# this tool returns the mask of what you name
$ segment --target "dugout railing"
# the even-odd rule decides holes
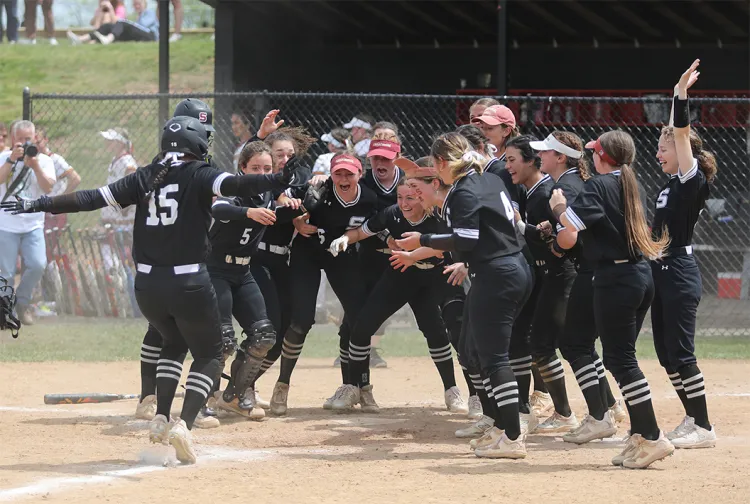
[[[95,188],[105,183],[111,156],[98,132],[117,126],[128,129],[138,163],[145,164],[157,153],[161,125],[160,104],[168,101],[170,112],[180,100],[189,96],[201,98],[212,106],[217,134],[212,151],[220,166],[231,169],[233,153],[239,143],[232,133],[231,118],[236,112],[245,115],[255,128],[268,110],[278,108],[287,125],[303,126],[317,138],[362,112],[397,125],[403,141],[404,155],[416,158],[426,154],[435,135],[468,122],[470,103],[484,95],[413,95],[274,92],[112,95],[72,95],[38,94],[26,91],[24,95],[24,117],[46,128],[53,151],[62,155],[82,176],[81,188]],[[699,316],[699,332],[708,335],[750,335],[750,206],[748,190],[750,171],[750,97],[722,98],[699,97],[691,100],[693,126],[703,138],[705,147],[716,154],[720,168],[706,209],[702,214],[695,232],[695,253],[703,274],[703,296]],[[634,137],[638,150],[636,169],[651,202],[666,179],[655,157],[661,127],[668,121],[671,99],[667,96],[632,97],[528,96],[495,97],[515,111],[520,131],[542,138],[555,129],[571,130],[588,140],[611,128],[623,128]],[[68,224],[74,232],[55,242],[69,263],[86,255],[72,250],[81,229],[91,229],[91,239],[103,243],[112,238],[101,229],[99,213],[71,215]],[[110,276],[127,285],[129,258],[119,257],[120,272]],[[310,163],[328,149],[322,140],[311,147],[308,156]],[[93,303],[77,311],[68,302],[65,313],[99,313]],[[119,308],[117,316],[134,316],[138,310]],[[108,245],[104,250],[127,253],[126,247]],[[90,251],[88,264],[96,259],[95,251]],[[111,260],[99,253],[101,265]]]

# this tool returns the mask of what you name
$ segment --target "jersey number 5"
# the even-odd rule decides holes
[[[248,243],[250,239],[250,232],[253,228],[245,228],[239,243],[242,245],[244,245]]]
[[[656,209],[660,209],[666,207],[670,190],[669,188],[665,188],[659,195],[656,201]]]
[[[159,209],[164,211],[157,213],[157,205],[155,192],[151,193],[149,201],[149,214],[146,220],[146,224],[150,226],[156,226],[160,224],[165,225],[171,225],[175,223],[178,215],[178,201],[167,196],[171,193],[179,192],[178,184],[170,184],[159,189],[158,205]]]

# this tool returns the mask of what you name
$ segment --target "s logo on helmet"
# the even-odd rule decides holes
[[[199,121],[202,123],[206,122],[208,117],[206,112],[199,112]]]

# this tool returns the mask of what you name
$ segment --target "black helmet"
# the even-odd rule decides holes
[[[209,149],[206,130],[199,120],[192,117],[184,116],[179,116],[171,118],[164,126],[160,144],[162,152],[180,152],[193,155],[201,160],[206,158]]]
[[[193,98],[189,98],[179,102],[174,111],[173,117],[182,116],[192,117],[199,120],[204,126],[206,130],[209,134],[214,133],[215,129],[212,125],[212,112],[209,106],[201,100]]]

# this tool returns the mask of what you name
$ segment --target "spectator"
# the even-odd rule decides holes
[[[108,0],[100,0],[98,6],[90,23],[95,30],[105,24],[115,24],[117,21],[126,19],[126,14],[124,5],[117,0],[112,0],[112,3]]]
[[[396,125],[390,122],[386,121],[380,121],[373,125],[373,136],[380,134],[395,136],[399,135],[398,134],[398,129]]]
[[[3,35],[2,16],[2,10],[5,9],[7,20],[7,39],[10,44],[15,44],[18,40],[18,33],[19,21],[17,16],[18,0],[0,0],[0,42],[1,44]]]
[[[20,284],[17,289],[18,313],[22,324],[29,325],[34,323],[30,307],[33,290],[42,278],[46,265],[46,252],[44,230],[44,214],[38,213],[13,215],[2,211],[0,215],[0,271],[12,284],[15,278],[17,259],[20,252],[24,268]],[[15,123],[11,130],[11,143],[12,149],[0,154],[0,200],[5,201],[16,196],[28,199],[36,199],[50,192],[55,182],[54,164],[48,156],[42,153],[32,153],[28,147],[35,140],[35,127],[32,122],[23,120]]]
[[[78,36],[69,30],[67,36],[73,45],[95,41],[106,45],[116,41],[120,42],[131,41],[154,41],[158,40],[159,32],[159,23],[155,13],[147,8],[147,0],[133,0],[133,5],[134,9],[138,14],[138,20],[134,23],[128,20],[120,20],[114,23],[103,24],[97,29],[86,35]]]
[[[108,168],[108,175],[106,185],[111,184],[137,170],[138,165],[132,154],[133,150],[132,142],[130,141],[128,131],[124,128],[116,127],[99,133],[107,142],[107,150],[111,152],[114,156]],[[109,206],[102,209],[102,220],[103,224],[121,225],[126,224],[131,224],[134,218],[135,212],[134,205],[124,209],[118,210],[113,207]]]
[[[336,155],[344,152],[348,150],[353,150],[351,139],[351,135],[349,131],[343,128],[334,128],[331,132],[321,136],[321,140],[327,143],[329,153],[321,154],[316,160],[312,172],[313,175],[330,175],[330,167],[331,159]]]
[[[240,141],[234,153],[234,158],[233,162],[235,171],[237,171],[239,158],[242,149],[246,142],[253,136],[254,132],[248,116],[242,111],[238,110],[233,113],[231,117],[231,126],[233,134]]]
[[[174,19],[175,25],[173,34],[169,37],[169,42],[175,42],[181,39],[182,37],[181,33],[184,14],[184,9],[182,5],[182,0],[171,0],[174,10]],[[160,15],[158,6],[157,7],[156,12],[158,20]]]
[[[37,5],[41,5],[44,21],[44,28],[49,40],[49,43],[54,46],[59,45],[54,35],[54,19],[52,7],[53,0],[25,0],[25,24],[26,36],[29,40],[31,44],[36,44],[36,27]]]
[[[56,181],[51,191],[47,196],[55,196],[72,192],[77,188],[81,181],[79,174],[74,170],[60,154],[52,152],[49,147],[49,141],[45,128],[38,127],[36,133],[36,143],[40,152],[50,157],[53,163],[55,170]],[[56,227],[61,228],[65,226],[67,222],[67,214],[61,214],[56,215],[50,214],[46,214],[45,221],[45,228],[50,229]]]
[[[364,158],[369,151],[370,139],[373,124],[375,123],[374,119],[370,116],[366,114],[358,114],[353,117],[351,121],[345,124],[344,128],[351,130],[352,140],[355,143],[354,148],[357,155]]]
[[[8,139],[8,130],[5,124],[6,123],[0,122],[0,153],[4,152],[7,148],[6,143]]]

